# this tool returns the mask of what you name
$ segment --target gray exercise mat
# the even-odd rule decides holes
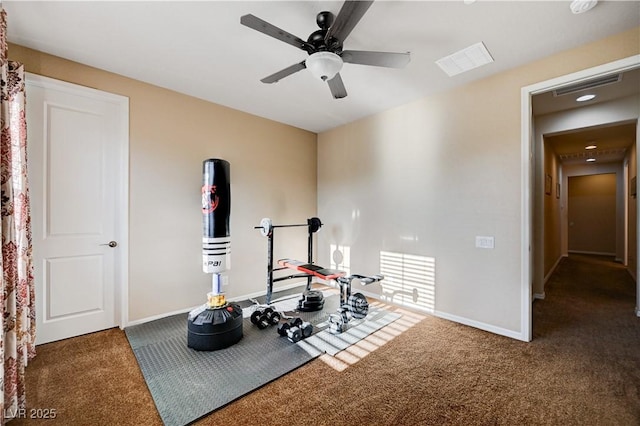
[[[372,308],[366,319],[351,323],[343,338],[331,335],[325,339],[338,338],[342,343],[300,346],[302,342],[311,342],[315,335],[295,344],[278,335],[275,326],[260,330],[245,317],[243,324],[243,338],[235,345],[218,351],[200,352],[187,347],[187,314],[181,314],[126,328],[125,331],[159,413],[165,425],[180,426],[190,423],[207,414],[301,366],[325,352],[334,353],[360,339],[370,333],[396,319],[399,315]],[[326,296],[324,310],[316,312],[301,312],[295,314],[314,324],[314,334],[321,335],[326,333],[328,315],[335,312],[339,305],[338,295]],[[285,307],[292,302],[287,300],[274,304],[278,310],[280,304]],[[250,312],[253,308],[244,308]]]
[[[316,333],[300,342],[297,343],[304,348],[312,355],[319,353],[325,353],[334,356],[339,352],[346,349],[376,331],[400,318],[400,314],[386,311],[382,309],[370,307],[369,312],[366,318],[358,320],[352,319],[347,330],[339,334],[333,334],[328,331],[329,325],[328,320],[319,323],[314,326]]]

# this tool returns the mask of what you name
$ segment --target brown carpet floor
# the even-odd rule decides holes
[[[572,255],[562,261],[546,287],[546,299],[534,302],[534,340],[528,344],[436,318],[407,313],[402,319],[334,358],[323,356],[200,420],[199,425],[592,425],[640,425],[640,318],[635,316],[635,283],[625,269],[606,258]],[[42,420],[42,424],[87,425],[161,425],[160,419],[124,333],[118,328],[37,347],[38,355],[27,368],[27,400],[29,409],[56,409],[56,420]],[[13,420],[14,425],[38,423],[32,420]]]

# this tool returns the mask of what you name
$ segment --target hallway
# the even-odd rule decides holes
[[[547,336],[560,330],[576,338],[584,332],[586,338],[592,339],[597,336],[604,339],[621,338],[630,338],[625,333],[635,331],[636,341],[640,343],[640,318],[636,317],[634,311],[636,304],[635,298],[636,284],[624,266],[613,261],[614,257],[572,254],[562,260],[547,283],[545,289],[546,299],[534,302],[534,339]]]

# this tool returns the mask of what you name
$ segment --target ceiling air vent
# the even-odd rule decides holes
[[[570,94],[581,91],[594,88],[616,83],[622,81],[622,75],[621,73],[615,74],[588,80],[575,84],[563,87],[553,90],[554,96],[560,96]]]

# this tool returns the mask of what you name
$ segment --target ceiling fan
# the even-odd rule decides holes
[[[253,15],[248,14],[241,17],[241,24],[282,41],[307,52],[309,56],[306,60],[292,65],[262,79],[262,83],[275,83],[281,79],[306,68],[315,76],[328,83],[329,88],[334,98],[339,99],[347,96],[346,90],[339,73],[344,62],[356,64],[395,68],[402,68],[410,62],[410,53],[401,53],[347,50],[343,50],[343,43],[374,1],[346,0],[336,18],[331,12],[323,11],[317,14],[316,21],[320,29],[312,33],[306,41],[275,26]]]

